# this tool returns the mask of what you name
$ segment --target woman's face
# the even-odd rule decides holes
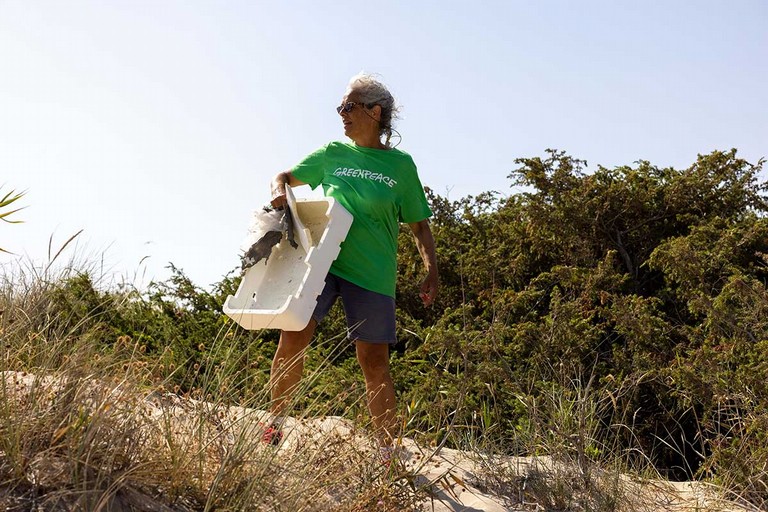
[[[359,93],[353,91],[343,97],[340,106],[339,114],[342,119],[345,134],[354,141],[358,142],[374,136],[378,137],[379,129],[379,125],[376,115],[375,109],[366,109],[360,101]]]

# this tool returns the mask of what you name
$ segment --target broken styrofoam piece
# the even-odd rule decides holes
[[[259,262],[247,270],[235,295],[227,298],[223,308],[223,312],[243,327],[251,330],[271,328],[293,331],[301,330],[308,324],[332,262],[336,259],[353,219],[349,212],[332,198],[310,199],[296,199],[286,186],[290,210],[297,218],[294,226],[301,243],[294,249],[285,238],[273,248],[270,257],[264,262]]]
[[[312,245],[311,231],[305,227],[297,212],[296,205],[296,200],[290,185],[285,185],[286,197],[288,203],[290,215],[293,220],[295,234],[297,234],[300,242],[305,252],[309,253],[310,248]]]

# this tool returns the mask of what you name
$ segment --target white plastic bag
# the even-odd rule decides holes
[[[253,212],[247,235],[240,248],[243,253],[241,257],[241,267],[243,272],[263,259],[267,262],[273,247],[279,243],[284,235],[286,236],[293,247],[297,247],[293,234],[293,224],[290,213],[287,207],[278,210],[266,205],[261,209]]]

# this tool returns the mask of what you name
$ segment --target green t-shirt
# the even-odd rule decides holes
[[[332,264],[330,272],[363,288],[395,297],[397,242],[400,222],[411,223],[420,221],[430,217],[432,213],[429,207],[413,161],[410,155],[397,149],[384,150],[364,147],[342,142],[332,142],[311,154],[291,170],[294,177],[314,188],[322,184],[325,196],[334,198],[351,213],[354,219],[337,259]]]

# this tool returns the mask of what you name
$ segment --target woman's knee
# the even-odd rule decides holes
[[[371,377],[384,376],[389,374],[389,346],[381,344],[373,344],[362,342],[357,342],[357,353],[358,361],[364,374],[367,378]]]

